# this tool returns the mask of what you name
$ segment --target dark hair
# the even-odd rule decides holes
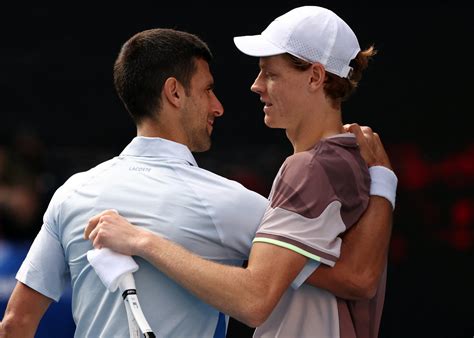
[[[124,43],[114,65],[114,84],[119,97],[134,120],[138,124],[145,118],[157,119],[156,113],[161,109],[161,90],[167,78],[174,77],[184,86],[187,95],[189,92],[191,79],[196,70],[196,59],[202,58],[209,63],[212,59],[212,55],[206,43],[195,35],[185,32],[169,29],[150,29],[138,33]]]
[[[351,62],[351,67],[353,68],[348,78],[342,78],[332,73],[326,72],[326,77],[324,85],[325,94],[332,99],[335,106],[339,106],[342,102],[346,101],[355,90],[362,77],[362,72],[367,68],[369,60],[378,52],[371,46],[365,50],[359,52],[355,58]],[[297,69],[303,71],[307,69],[311,66],[311,63],[298,58],[290,54],[286,54],[292,65]]]

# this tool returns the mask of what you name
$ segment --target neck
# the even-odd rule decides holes
[[[321,139],[342,133],[343,133],[343,128],[340,109],[336,109],[329,107],[325,107],[328,109],[318,112],[312,111],[307,117],[301,120],[297,125],[292,128],[287,128],[286,133],[288,138],[292,144],[294,149],[294,153],[296,153],[308,150],[314,147]]]
[[[159,121],[148,119],[141,122],[137,127],[137,136],[150,137],[158,137],[179,143],[188,146],[186,138],[181,133],[177,133],[180,129],[174,127],[173,123],[166,123],[166,121]]]

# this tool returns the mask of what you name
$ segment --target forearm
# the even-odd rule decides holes
[[[252,273],[252,269],[224,265],[209,261],[193,254],[182,247],[172,242],[150,233],[142,236],[141,244],[137,246],[135,254],[141,256],[202,300],[223,312],[250,326],[254,326],[259,323],[254,322],[255,311],[260,311],[254,307],[259,306],[258,301],[263,293],[259,286],[263,285]]]
[[[117,252],[128,255],[141,256],[171,278],[205,302],[241,321],[250,326],[258,326],[267,318],[293,280],[302,269],[307,259],[298,253],[275,245],[264,243],[256,243],[252,246],[247,268],[236,267],[220,264],[198,257],[179,245],[165,239],[147,230],[134,226],[115,212],[108,210],[91,218],[84,232],[84,236],[92,241],[95,248],[109,248]]]
[[[7,305],[3,320],[0,325],[0,337],[19,338],[33,338],[35,334],[40,321],[52,300],[44,296],[32,289],[22,283],[18,282]]]
[[[386,264],[392,225],[392,206],[385,198],[371,195],[368,208],[359,221],[345,235],[342,242],[340,258],[333,268],[322,265],[305,281],[317,287],[325,289],[342,298],[349,299],[367,299],[372,297],[375,293]]]

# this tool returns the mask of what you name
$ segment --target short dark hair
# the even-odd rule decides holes
[[[174,77],[184,86],[187,94],[190,88],[190,81],[196,70],[196,59],[203,59],[209,63],[212,59],[212,54],[205,42],[195,35],[185,32],[172,29],[151,29],[137,33],[124,43],[114,65],[114,83],[117,93],[137,125],[145,118],[156,119],[156,114],[161,108],[161,90],[167,78]]]

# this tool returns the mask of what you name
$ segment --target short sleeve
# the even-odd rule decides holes
[[[53,197],[43,218],[44,223],[32,244],[25,259],[16,275],[16,279],[42,294],[56,301],[59,300],[69,279],[69,270],[65,260],[64,252],[60,242],[57,227],[57,216],[59,205],[57,202],[61,199],[62,189],[60,188]]]
[[[335,193],[329,178],[323,166],[307,153],[303,153],[299,156],[294,155],[286,160],[275,180],[270,197],[270,205],[266,212],[253,242],[265,242],[284,247],[311,259],[328,265],[333,266],[339,257],[341,241],[339,234],[345,231],[346,227],[341,217],[341,203]]]
[[[296,278],[292,281],[291,287],[296,290],[297,289],[307,280],[310,275],[312,275],[320,265],[320,262],[311,259],[307,261],[307,262]]]
[[[211,213],[215,226],[224,247],[226,247],[230,255],[244,260],[248,258],[253,239],[268,205],[268,199],[254,192],[247,189],[238,183],[230,181],[227,186],[221,186],[222,191],[213,197],[213,209]]]
[[[195,194],[196,209],[200,210],[202,218],[198,219],[202,224],[201,232],[204,236],[200,243],[207,242],[215,248],[204,253],[200,244],[201,250],[193,250],[188,244],[187,248],[206,258],[235,265],[241,265],[243,260],[248,259],[252,242],[269,202],[268,199],[246,188],[240,183],[199,168],[193,168],[192,179],[189,179],[190,173],[186,172],[177,172],[183,176],[183,181]]]
[[[56,301],[59,300],[63,292],[68,281],[68,269],[64,257],[62,248],[58,240],[47,231],[44,224],[35,239],[25,259],[16,275],[16,279],[42,294]]]

